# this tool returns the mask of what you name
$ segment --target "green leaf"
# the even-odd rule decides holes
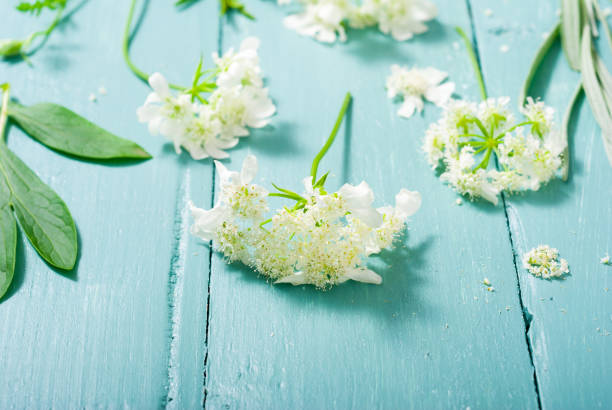
[[[561,23],[558,23],[546,38],[538,50],[532,63],[528,74],[523,86],[518,102],[519,106],[522,106],[529,95],[529,91],[534,77],[541,63],[560,33]]]
[[[15,219],[10,208],[10,191],[3,178],[0,178],[0,299],[4,296],[12,281],[14,274],[16,255],[17,229]]]
[[[38,16],[43,9],[47,8],[51,10],[55,10],[60,7],[62,8],[65,7],[66,0],[37,0],[32,2],[22,1],[16,8],[18,11],[23,12],[34,14]]]
[[[116,136],[89,121],[70,110],[60,105],[49,103],[42,103],[27,107],[11,101],[8,106],[8,114],[26,133],[46,146],[61,152],[83,158],[99,160],[116,159],[148,159],[152,156],[138,145],[131,141]]]
[[[581,52],[582,56],[581,60],[582,64],[582,79],[584,90],[596,120],[601,127],[604,146],[609,161],[612,166],[612,117],[611,110],[612,98],[608,99],[604,90],[604,84],[600,83],[595,65],[596,58],[592,49],[592,42],[589,27],[585,26],[583,32]],[[607,82],[609,74],[602,65],[604,71],[599,75]],[[601,66],[599,70],[601,73]]]
[[[74,222],[66,205],[58,195],[38,178],[18,157],[9,150],[5,143],[0,142],[0,171],[5,179],[6,184],[11,194],[10,201],[16,217],[29,240],[42,258],[54,267],[69,270],[74,267],[77,255],[77,235]]]
[[[569,64],[572,69],[579,71],[581,66],[580,51],[580,40],[582,32],[583,21],[581,17],[581,0],[562,0],[562,12],[561,16],[562,22],[561,30],[562,46]]]

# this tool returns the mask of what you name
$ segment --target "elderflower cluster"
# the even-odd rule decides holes
[[[376,209],[372,207],[374,195],[367,183],[363,182],[356,186],[346,184],[336,193],[327,193],[321,188],[313,186],[313,180],[311,176],[304,180],[305,194],[295,207],[278,209],[270,219],[266,219],[269,208],[267,201],[268,193],[263,187],[251,183],[257,171],[257,159],[250,154],[244,161],[241,172],[228,171],[221,163],[215,162],[220,175],[221,191],[220,200],[211,210],[202,210],[189,203],[194,222],[191,231],[194,235],[206,241],[213,241],[216,250],[223,253],[228,262],[240,261],[276,283],[311,284],[322,289],[350,280],[378,284],[383,281],[379,275],[366,267],[366,258],[392,246],[394,241],[403,229],[407,218],[418,210],[422,201],[419,193],[403,189],[396,195],[396,207],[388,206]]]
[[[415,111],[422,112],[424,105],[423,98],[442,108],[447,104],[455,90],[455,85],[452,81],[441,84],[448,76],[447,73],[431,67],[423,69],[415,68],[409,69],[395,64],[391,66],[391,73],[386,82],[387,94],[389,98],[394,98],[401,95],[403,102],[397,113],[399,116],[407,118],[411,117]]]
[[[499,194],[502,190],[511,193],[527,190],[537,190],[557,175],[563,161],[563,153],[568,144],[556,129],[553,119],[555,110],[530,98],[521,110],[525,120],[518,122],[508,108],[509,97],[489,99],[478,104],[470,102],[453,100],[448,104],[440,120],[430,126],[426,133],[423,148],[433,169],[441,171],[440,179],[453,186],[456,191],[471,198],[481,197],[497,205]],[[494,156],[497,160],[499,169],[495,169],[490,163]]]
[[[428,28],[424,23],[436,17],[438,8],[428,0],[365,0],[361,1],[351,0],[297,0],[303,7],[302,12],[288,16],[284,21],[285,26],[296,31],[300,34],[312,37],[319,41],[331,43],[338,38],[342,41],[346,41],[346,25],[355,28],[363,28],[377,25],[381,32],[392,35],[395,40],[402,41],[412,38],[414,34],[418,34],[426,32]],[[292,0],[278,0],[278,4],[288,4]]]
[[[136,111],[140,122],[147,123],[150,133],[154,135],[160,134],[172,141],[178,155],[184,147],[196,161],[208,157],[223,159],[229,156],[224,150],[234,147],[238,142],[238,138],[250,135],[247,127],[260,128],[268,124],[276,109],[268,95],[268,89],[264,88],[257,50],[259,46],[259,39],[251,37],[243,41],[238,52],[231,49],[221,56],[214,53],[212,57],[216,66],[209,74],[215,81],[205,85],[210,89],[185,90],[177,96],[173,95],[167,82],[161,74],[155,73],[148,80],[153,91],[147,98],[143,106]],[[199,92],[212,91],[208,99],[200,101]]]
[[[562,276],[569,273],[569,268],[568,263],[565,259],[559,258],[559,252],[558,250],[547,245],[541,245],[527,252],[523,258],[523,266],[532,274],[537,277],[548,279]]]

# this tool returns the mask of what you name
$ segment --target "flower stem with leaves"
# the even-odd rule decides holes
[[[41,1],[37,0],[32,2],[23,1],[15,8],[22,13],[29,13],[37,17],[41,14],[43,10],[47,9],[55,12],[55,17],[47,28],[42,30],[36,31],[21,39],[0,39],[0,56],[4,58],[8,58],[20,56],[27,61],[28,59],[27,55],[31,50],[28,49],[38,37],[43,37],[43,41],[48,38],[58,25],[62,18],[66,7],[67,0],[45,0]]]

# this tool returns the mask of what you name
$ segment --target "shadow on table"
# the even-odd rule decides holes
[[[277,297],[289,302],[301,305],[306,309],[314,305],[321,306],[336,313],[357,314],[368,313],[400,325],[417,311],[420,319],[432,316],[432,309],[421,296],[421,288],[426,282],[423,272],[428,259],[427,254],[434,241],[434,237],[429,237],[414,247],[406,247],[403,242],[406,238],[401,238],[394,250],[385,250],[375,257],[370,258],[368,266],[383,277],[383,283],[379,285],[364,284],[351,281],[336,286],[327,291],[320,291],[310,285],[293,286],[288,284],[273,285],[257,275],[252,269],[239,263],[232,264],[230,268],[220,274],[240,275],[242,280],[248,282],[248,286],[262,286],[271,287],[272,297]]]

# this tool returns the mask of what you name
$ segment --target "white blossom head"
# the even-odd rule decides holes
[[[239,142],[239,137],[244,137],[250,134],[249,128],[260,128],[268,124],[276,109],[268,94],[268,90],[264,88],[258,54],[259,40],[253,36],[243,40],[238,53],[231,49],[222,56],[212,55],[216,68],[209,70],[201,70],[201,63],[196,70],[194,85],[188,89],[181,89],[178,95],[173,95],[170,85],[161,74],[157,73],[150,76],[149,83],[153,91],[147,98],[143,106],[137,109],[137,114],[140,122],[148,123],[150,134],[161,134],[173,142],[176,152],[186,149],[194,159],[198,160],[210,157],[217,159],[229,158],[229,154],[225,150],[232,148]]]
[[[503,191],[510,193],[528,190],[536,190],[557,176],[561,167],[566,143],[562,142],[553,120],[554,111],[540,102],[536,103],[530,99],[521,111],[526,116],[525,120],[517,121],[508,107],[510,101],[508,97],[489,99],[477,105],[471,102],[453,101],[446,107],[441,119],[427,130],[423,148],[432,167],[441,171],[440,179],[452,186],[458,192],[471,198],[483,198],[497,205],[499,193]],[[497,158],[498,170],[491,159]]]
[[[222,163],[216,162],[220,183],[219,201],[212,210],[207,211],[190,206],[194,221],[192,233],[206,241],[213,240],[213,246],[230,261],[239,261],[255,269],[259,274],[276,283],[289,283],[295,285],[310,284],[323,289],[351,280],[379,285],[383,278],[366,266],[368,256],[391,247],[405,226],[406,220],[419,209],[421,201],[419,193],[402,189],[396,197],[396,207],[373,208],[374,193],[365,181],[355,186],[346,183],[338,192],[327,193],[318,182],[313,186],[313,176],[304,179],[305,194],[301,196],[283,188],[276,196],[296,199],[294,208],[286,207],[270,212],[267,201],[268,193],[264,188],[252,183],[257,171],[257,159],[251,155],[245,158],[241,172],[228,170]]]

